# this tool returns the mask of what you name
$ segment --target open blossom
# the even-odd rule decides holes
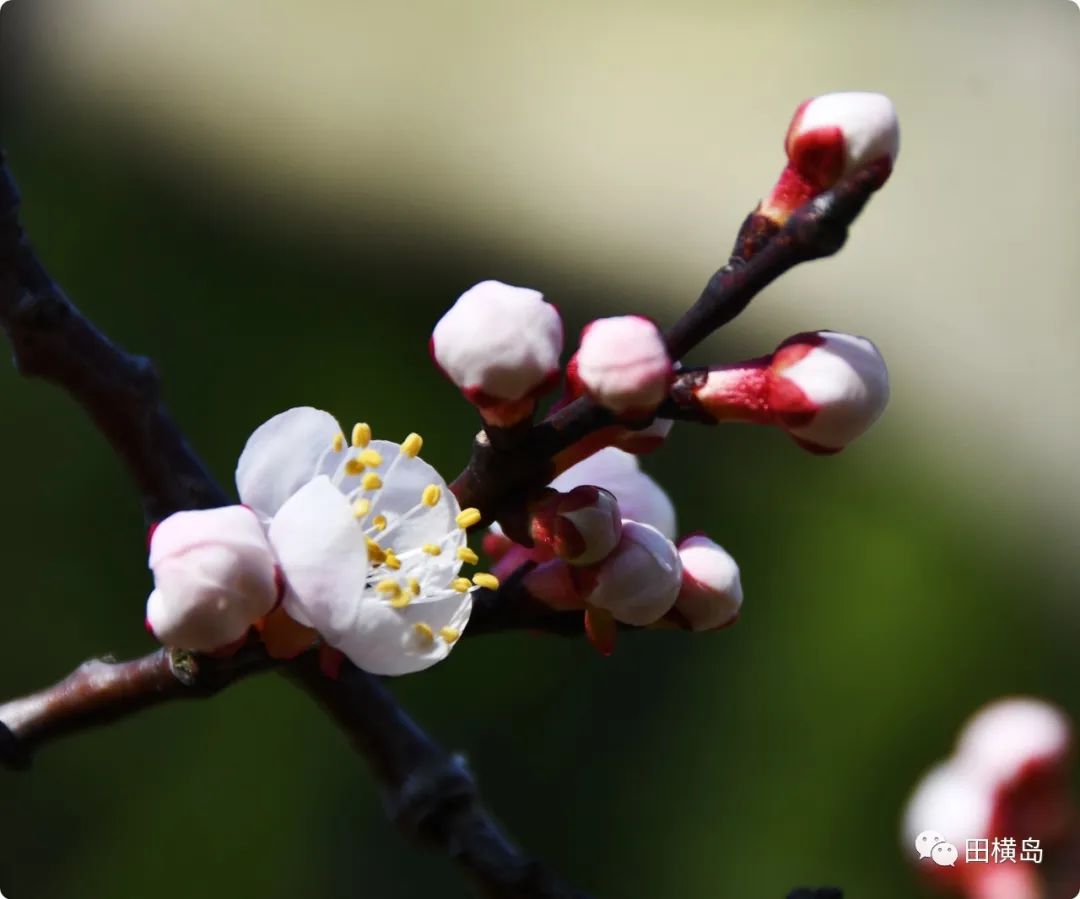
[[[606,447],[568,469],[552,481],[550,487],[566,493],[581,485],[594,485],[611,492],[617,501],[622,517],[653,526],[669,540],[674,538],[676,530],[676,516],[674,506],[664,489],[640,468],[640,462],[635,455],[614,447]]]
[[[889,399],[888,373],[883,358],[873,343],[865,338],[829,330],[799,334],[785,340],[771,356],[711,369],[694,384],[691,392],[705,414],[716,421],[737,420],[777,425],[785,429],[802,447],[817,453],[836,453],[867,430],[881,415]]]
[[[270,612],[280,597],[274,555],[255,513],[241,505],[221,508],[174,513],[154,527],[150,541],[149,565],[154,574],[155,588],[147,600],[146,623],[157,639],[167,645],[194,651],[212,651],[241,639],[255,621]]]
[[[581,335],[580,346],[568,368],[568,372],[596,402],[618,414],[632,417],[650,415],[666,396],[672,375],[673,365],[667,351],[663,336],[654,322],[641,316],[628,315],[595,320],[586,326]]]
[[[803,102],[796,111],[785,138],[785,148],[789,162],[769,197],[762,204],[758,212],[781,224],[797,208],[847,175],[868,164],[876,163],[882,166],[883,180],[890,173],[899,151],[899,126],[895,109],[890,99],[882,94],[866,92],[840,92],[816,97]]]
[[[560,376],[560,359],[563,343],[563,327],[557,308],[543,300],[541,292],[490,280],[479,283],[465,292],[436,324],[431,339],[431,352],[438,366],[479,410],[489,424],[507,426],[526,418],[535,409],[535,398],[555,386]]]
[[[743,595],[738,565],[729,553],[705,535],[695,534],[685,538],[677,545],[682,566],[682,584],[673,609],[691,629],[696,631],[717,629],[733,623],[738,617],[743,601]]]
[[[444,658],[463,632],[471,610],[471,592],[478,586],[497,586],[491,575],[476,574],[472,581],[459,575],[463,562],[475,563],[476,557],[466,545],[466,529],[480,519],[476,510],[462,510],[439,474],[418,456],[422,439],[414,433],[400,444],[372,438],[368,425],[356,424],[348,441],[336,420],[326,412],[304,406],[276,415],[253,432],[239,460],[236,477],[239,494],[264,523],[287,584],[282,608],[298,623],[315,629],[329,645],[341,651],[363,670],[392,676],[422,670]]]

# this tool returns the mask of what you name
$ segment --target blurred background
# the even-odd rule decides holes
[[[429,327],[465,287],[488,277],[539,288],[565,312],[570,336],[595,315],[638,310],[670,324],[725,258],[739,223],[781,171],[784,128],[802,98],[840,88],[888,92],[898,106],[904,142],[893,179],[860,219],[841,255],[793,271],[693,357],[724,362],[766,352],[791,333],[825,326],[872,336],[890,364],[894,398],[881,424],[838,457],[814,458],[777,433],[746,427],[682,429],[645,465],[675,497],[682,531],[706,529],[740,560],[747,599],[739,626],[714,635],[632,634],[605,660],[584,642],[515,635],[469,642],[434,672],[393,682],[396,694],[436,737],[469,756],[492,807],[527,849],[600,897],[780,897],[797,884],[839,883],[851,897],[922,897],[897,834],[907,792],[977,705],[1005,693],[1036,693],[1080,714],[1076,669],[1080,454],[1076,337],[1080,323],[1080,10],[1069,0],[730,3],[725,0],[409,3],[168,0],[12,0],[0,12],[1,139],[24,194],[24,218],[45,262],[78,304],[118,342],[157,360],[172,411],[224,483],[251,429],[287,406],[312,403],[392,437],[423,431],[426,457],[451,477],[464,461],[476,421],[426,359]],[[447,860],[414,853],[389,827],[363,769],[323,716],[282,680],[267,675],[208,702],[169,706],[45,750],[30,774],[0,774],[0,889],[13,898],[185,896],[468,897]],[[50,683],[89,655],[149,652],[141,617],[149,585],[138,499],[106,445],[62,394],[0,368],[5,510],[0,691],[6,698]]]

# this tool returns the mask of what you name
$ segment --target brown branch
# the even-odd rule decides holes
[[[126,464],[141,492],[147,517],[153,521],[177,510],[222,505],[230,501],[194,453],[158,398],[158,381],[148,360],[128,354],[97,330],[67,299],[35,255],[17,218],[19,194],[0,152],[0,322],[9,334],[20,372],[56,383],[82,405]],[[93,661],[54,688],[0,707],[0,756],[6,764],[27,763],[31,750],[48,738],[108,721],[176,696],[207,695],[226,685],[228,678],[215,682],[212,675],[229,669],[204,666],[204,657],[186,655],[211,677],[206,686],[190,689],[179,680],[164,651],[120,667]],[[447,771],[460,765],[431,742],[370,676],[354,671],[336,688],[303,658],[295,663],[294,680],[323,704],[370,761],[391,757],[403,747],[426,745],[408,757],[425,765],[411,780],[406,761],[399,770],[376,765],[373,771],[387,795],[402,797],[402,808],[412,808],[410,785],[424,783],[428,771]],[[498,899],[542,899],[583,896],[563,886],[538,863],[525,859],[481,809],[475,797],[465,803],[462,777],[451,783],[458,798],[445,799],[434,787],[416,795],[429,798],[440,814],[420,818],[441,834],[428,842],[451,853],[488,896]]]
[[[253,641],[229,658],[218,658],[175,650],[162,649],[141,658],[125,662],[101,659],[87,661],[62,681],[43,690],[0,705],[0,765],[11,768],[28,768],[34,751],[61,737],[120,720],[152,706],[178,699],[206,698],[246,676],[270,669],[280,664],[266,655],[260,643]]]

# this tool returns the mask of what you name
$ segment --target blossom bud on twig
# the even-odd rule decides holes
[[[729,553],[705,535],[690,535],[677,544],[682,566],[682,584],[673,609],[693,631],[712,630],[732,624],[738,617],[743,599],[739,567]]]
[[[783,224],[797,208],[863,166],[875,163],[882,165],[882,183],[888,176],[899,152],[899,128],[895,109],[890,99],[882,94],[863,92],[842,92],[819,96],[806,101],[798,107],[786,135],[785,148],[789,161],[775,187],[759,208],[759,214],[777,224]]]
[[[589,605],[608,611],[617,620],[630,625],[643,626],[656,622],[672,608],[681,585],[682,567],[677,550],[671,542],[652,526],[624,519],[621,539],[617,547],[607,558],[593,568],[582,571],[588,585],[584,594]]]
[[[553,480],[549,486],[564,493],[582,485],[595,485],[611,492],[617,501],[622,517],[653,526],[668,539],[673,539],[676,529],[675,509],[666,492],[648,475],[640,469],[640,463],[636,456],[614,447],[606,447],[571,467]]]
[[[506,427],[517,423],[531,415],[535,407],[535,398],[555,386],[560,376],[559,360],[563,343],[563,327],[557,308],[543,300],[541,292],[490,280],[479,283],[465,292],[437,323],[432,334],[430,349],[436,364],[479,410],[488,424]]]
[[[622,530],[619,506],[613,494],[605,489],[590,485],[581,485],[564,494],[557,493],[541,502],[533,512],[530,522],[530,535],[536,543],[548,546],[555,556],[575,565],[591,565],[607,557],[619,542]]]
[[[194,651],[212,651],[239,640],[256,620],[272,611],[281,594],[274,555],[256,515],[244,505],[176,513],[158,524],[150,539],[149,563],[156,585],[147,602],[147,624],[157,639],[167,645]]]
[[[579,385],[599,404],[618,414],[633,418],[651,414],[665,397],[672,377],[672,361],[668,355],[662,334],[653,322],[641,316],[629,315],[595,320],[584,328],[579,349],[568,366],[568,377]]]
[[[702,409],[713,421],[738,420],[779,425],[808,451],[827,454],[837,452],[868,429],[882,413],[890,395],[886,365],[875,345],[866,338],[830,331],[819,331],[796,335],[783,342],[771,356],[734,365],[714,368],[694,383],[691,392]]]

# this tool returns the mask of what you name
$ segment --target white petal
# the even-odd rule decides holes
[[[387,441],[373,441],[371,447],[383,455],[383,464],[373,471],[386,473],[382,487],[372,495],[372,515],[381,514],[386,516],[388,523],[385,539],[377,537],[379,543],[385,548],[393,548],[398,554],[430,543],[443,545],[445,553],[455,553],[457,548],[465,543],[465,534],[455,525],[460,506],[441,476],[433,467],[419,457],[399,456],[400,451],[397,444]],[[404,520],[403,516],[420,504],[424,489],[430,485],[436,485],[440,491],[440,501],[434,506],[421,506]],[[442,538],[455,533],[457,537],[444,545]]]
[[[297,407],[274,416],[255,430],[248,440],[238,462],[236,473],[236,484],[241,501],[252,508],[264,521],[274,515],[291,495],[323,470],[316,471],[317,467],[336,466],[339,454],[327,453],[341,428],[335,418],[327,412],[309,407]],[[325,454],[325,466],[318,466]]]
[[[366,539],[347,499],[325,476],[320,476],[299,489],[280,509],[270,524],[269,537],[287,582],[284,606],[289,615],[301,623],[316,628],[331,645],[353,626],[360,611],[368,566]]]
[[[413,604],[403,609],[393,609],[385,600],[372,598],[366,600],[353,628],[331,643],[347,655],[355,665],[373,674],[397,676],[417,672],[432,666],[449,654],[453,644],[440,636],[440,629],[450,627],[459,634],[465,630],[471,610],[471,595],[449,592],[446,596],[435,601]],[[432,641],[422,638],[413,626],[421,622],[429,626],[436,636]]]

